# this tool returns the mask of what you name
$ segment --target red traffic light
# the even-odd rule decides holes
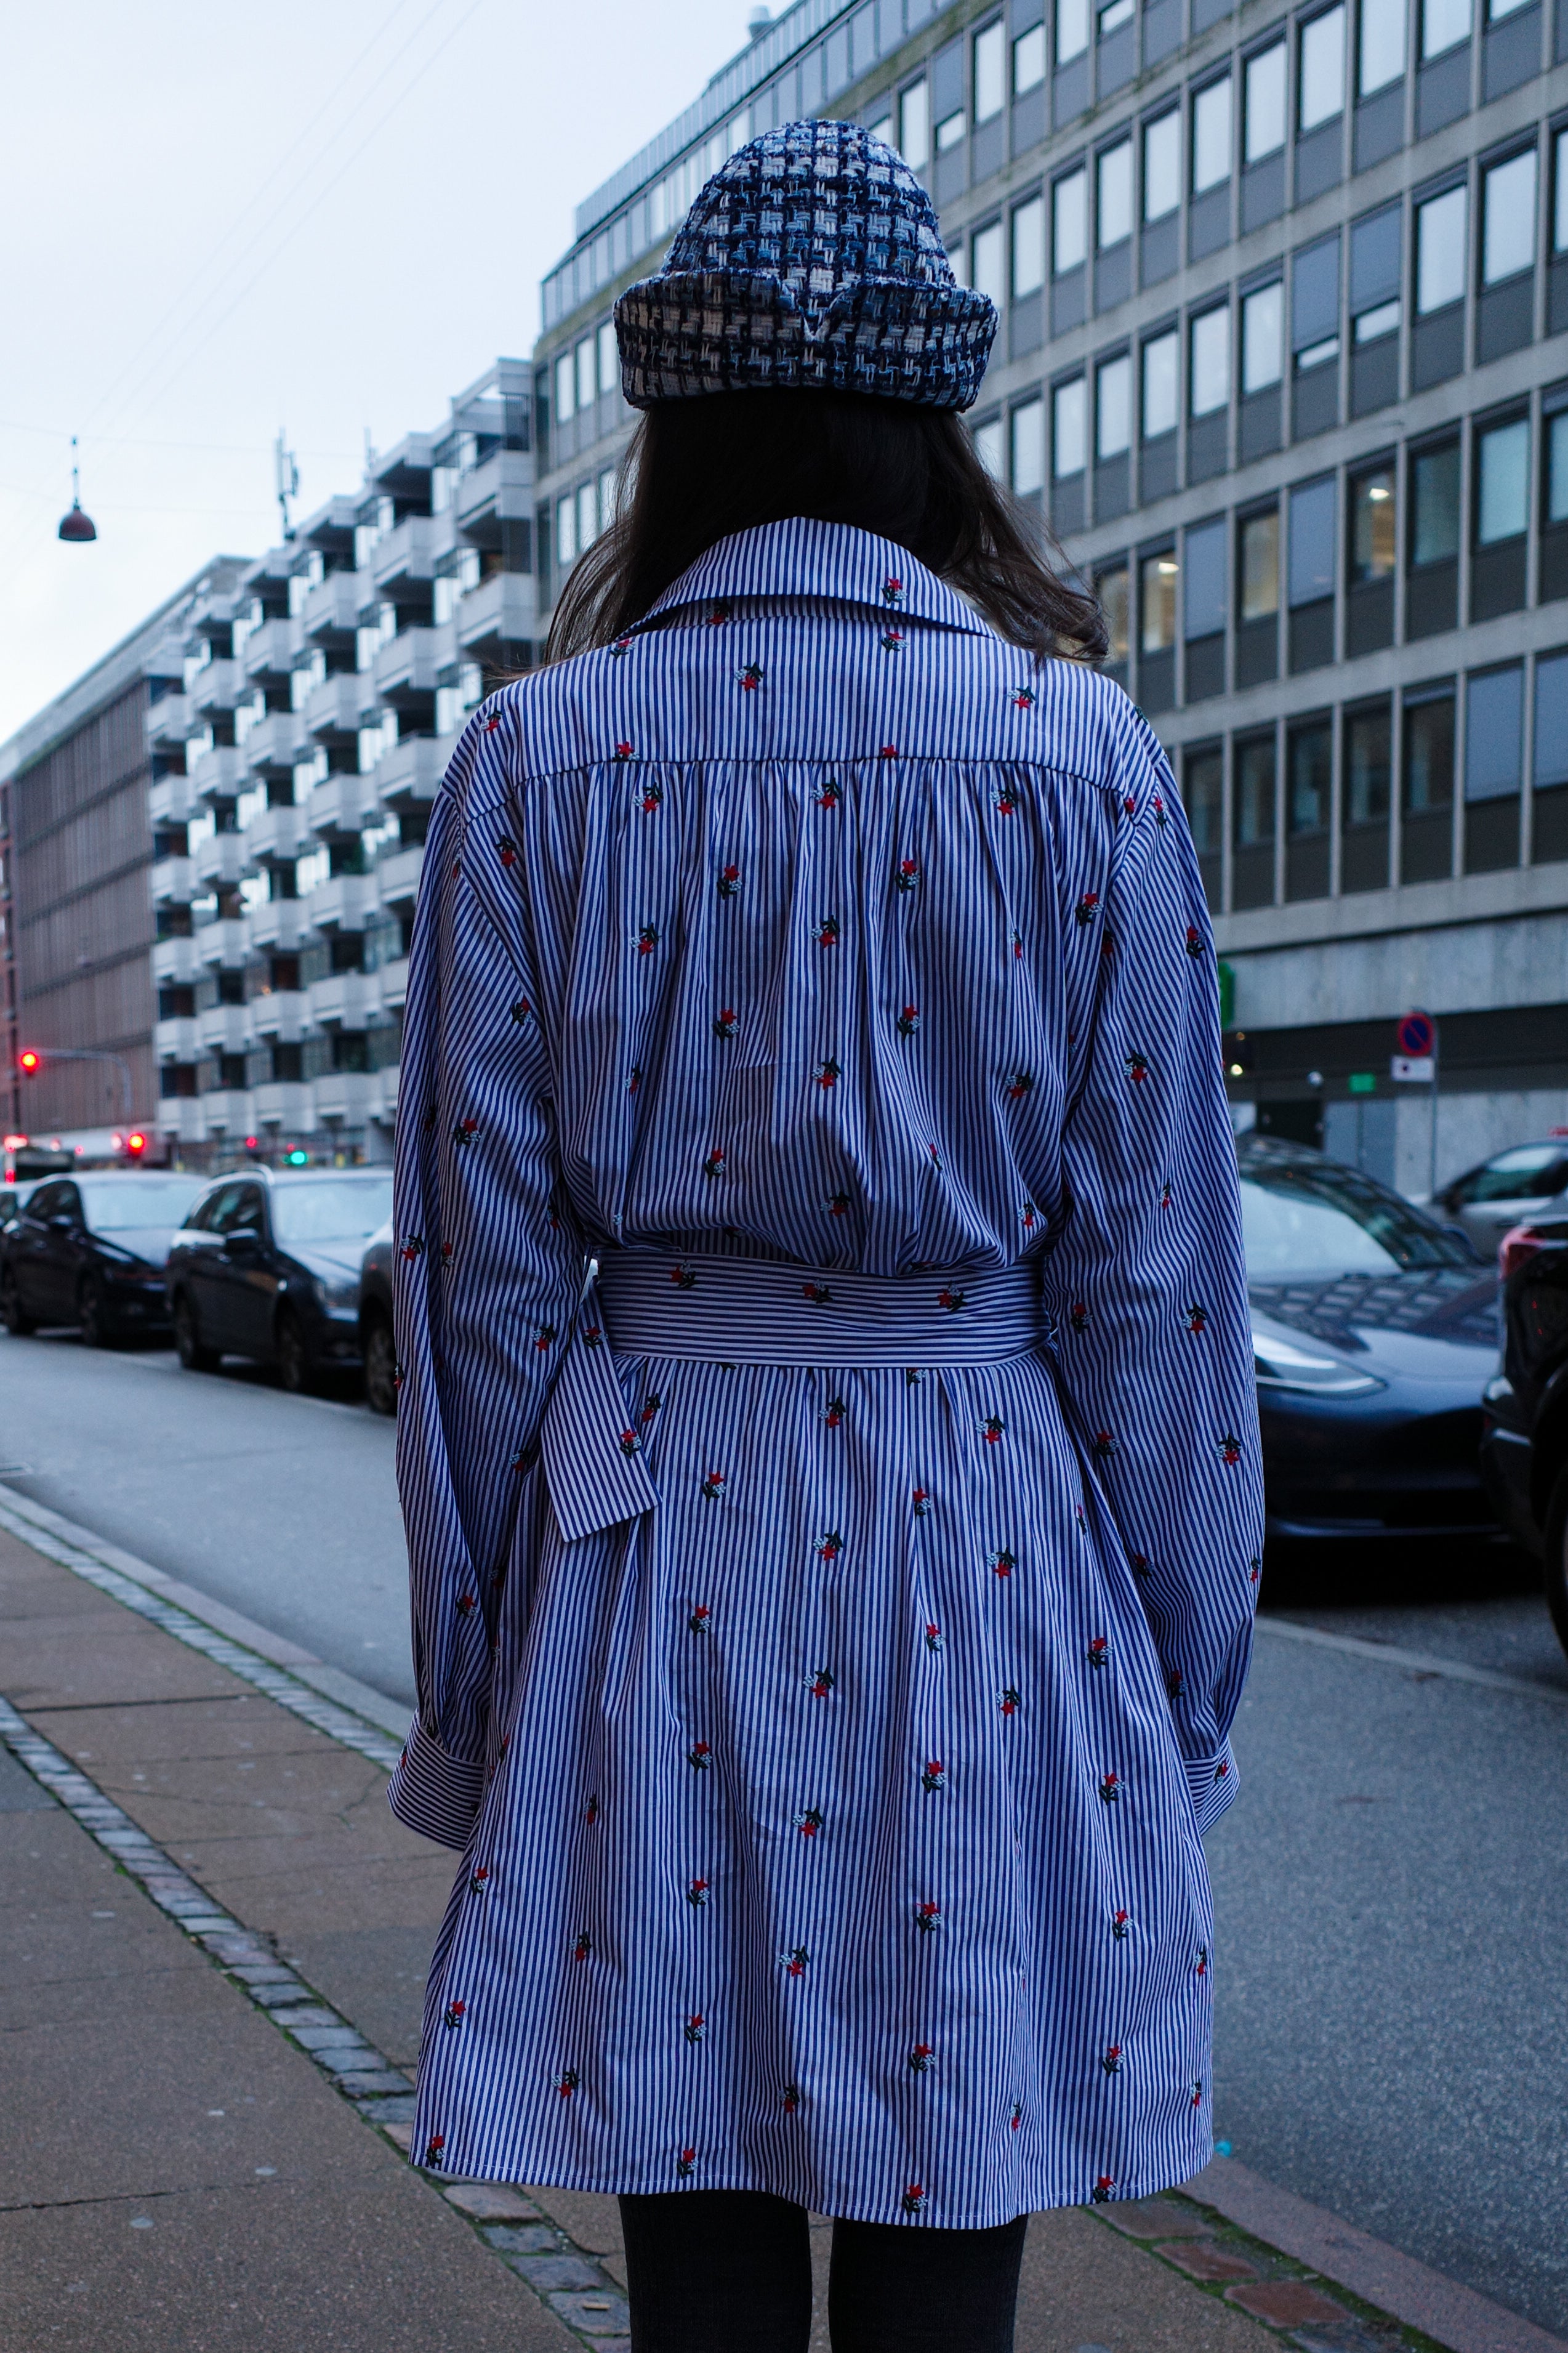
[[[25,1075],[36,1075],[42,1067],[42,1055],[36,1050],[27,1049],[21,1051],[17,1057],[18,1066]]]
[[[138,1156],[145,1150],[147,1139],[142,1132],[132,1132],[126,1139],[126,1150],[132,1156]]]

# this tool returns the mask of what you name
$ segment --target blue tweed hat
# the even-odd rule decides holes
[[[912,171],[891,148],[852,122],[803,120],[763,134],[737,151],[702,188],[673,242],[662,271],[626,289],[615,307],[625,398],[636,408],[700,395],[747,389],[808,387],[850,391],[964,410],[976,397],[997,326],[996,309],[985,295],[957,284],[931,202]]]

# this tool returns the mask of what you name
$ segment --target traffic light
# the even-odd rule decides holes
[[[37,1050],[25,1049],[17,1056],[18,1068],[25,1077],[36,1076],[42,1069],[43,1058]]]
[[[126,1139],[126,1151],[133,1160],[145,1152],[147,1140],[143,1133],[132,1131]]]

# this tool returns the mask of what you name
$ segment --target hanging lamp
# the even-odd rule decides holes
[[[78,438],[74,434],[71,438],[73,497],[71,507],[58,523],[58,537],[62,541],[72,543],[86,543],[95,541],[98,535],[95,523],[80,506],[79,469],[77,461]]]

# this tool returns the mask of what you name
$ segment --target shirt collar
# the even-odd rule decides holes
[[[731,599],[802,597],[839,601],[981,636],[996,635],[973,607],[898,543],[848,525],[793,517],[733,534],[707,550],[654,604],[638,628],[678,608]]]

